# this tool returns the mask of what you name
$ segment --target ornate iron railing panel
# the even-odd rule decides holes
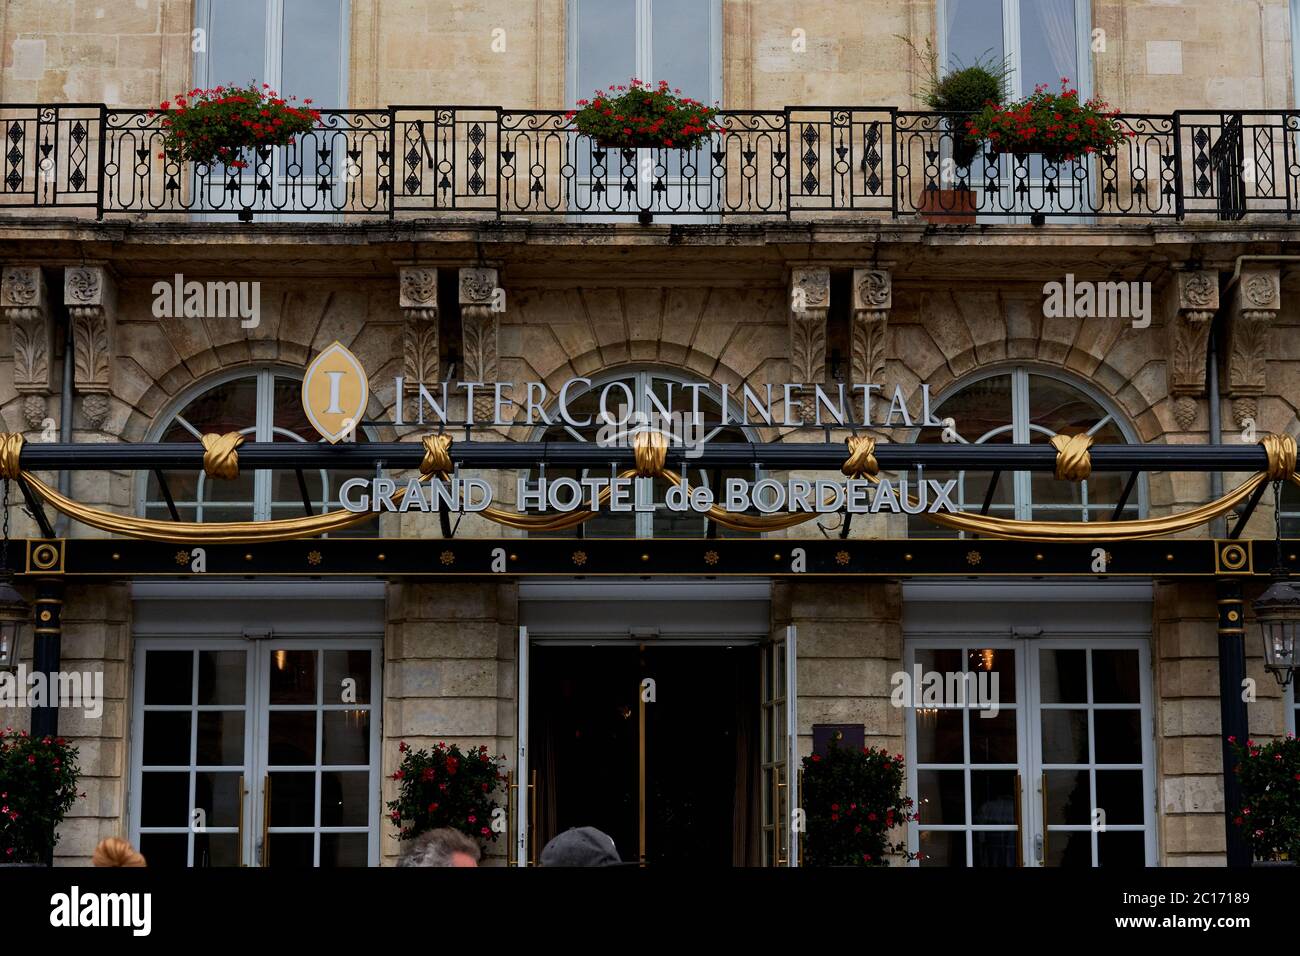
[[[964,141],[962,117],[887,108],[813,107],[719,113],[716,132],[695,148],[610,148],[579,134],[562,111],[511,111],[493,106],[399,106],[383,110],[324,110],[314,129],[286,146],[257,150],[242,171],[217,164],[179,163],[162,155],[162,115],[95,104],[0,105],[0,209],[34,208],[75,215],[200,215],[217,219],[270,217],[566,217],[576,221],[626,218],[719,221],[743,218],[916,217],[941,222],[1085,221],[1115,217],[1151,220],[1202,215],[1234,220],[1249,215],[1291,215],[1300,208],[1300,111],[1180,111],[1165,115],[1123,115],[1118,119],[1127,136],[1115,149],[1068,160],[1004,151]]]

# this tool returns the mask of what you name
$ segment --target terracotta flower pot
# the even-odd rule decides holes
[[[917,210],[924,221],[948,224],[972,224],[976,222],[976,206],[974,193],[969,189],[957,189],[940,188],[923,190]]]

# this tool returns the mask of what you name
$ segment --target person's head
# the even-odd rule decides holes
[[[96,867],[146,867],[146,859],[125,840],[114,836],[101,841],[94,850],[92,857],[92,864]]]
[[[480,848],[476,841],[460,831],[448,828],[438,828],[426,832],[415,838],[406,853],[399,859],[398,866],[407,867],[477,867],[481,854]]]
[[[542,850],[540,861],[540,866],[565,867],[598,867],[623,865],[612,837],[595,828],[587,826],[569,829],[551,839]]]

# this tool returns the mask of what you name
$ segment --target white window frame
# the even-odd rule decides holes
[[[1000,428],[978,437],[960,436],[963,444],[978,444],[1000,431],[1011,428],[1013,443],[1028,444],[1032,433],[1047,434],[1046,429],[1030,422],[1028,417],[1030,376],[1039,376],[1052,379],[1079,392],[1099,407],[1104,415],[1089,429],[1089,435],[1113,421],[1129,444],[1140,443],[1136,432],[1109,399],[1088,383],[1052,368],[1023,364],[1001,364],[984,369],[945,388],[933,399],[933,407],[941,418],[943,404],[979,382],[1007,375],[1011,375],[1011,421]],[[1014,517],[1019,520],[1033,520],[1032,475],[1028,472],[1013,472]],[[1129,505],[1136,504],[1139,518],[1147,514],[1149,498],[1147,473],[1141,472]],[[1085,492],[1082,515],[1087,516]],[[957,421],[956,426],[960,434],[961,423]]]

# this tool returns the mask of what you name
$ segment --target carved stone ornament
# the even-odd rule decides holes
[[[102,305],[104,284],[103,267],[70,267],[65,270],[65,302],[69,304],[92,305]]]
[[[1219,306],[1219,287],[1217,274],[1209,271],[1178,272],[1179,310],[1216,311]]]
[[[109,397],[105,394],[96,393],[83,396],[82,401],[82,413],[91,429],[100,429],[106,419],[110,406]]]
[[[69,267],[65,272],[65,299],[72,322],[73,340],[74,387],[82,394],[105,394],[111,391],[115,293],[111,278],[102,266]],[[96,416],[87,415],[87,419],[93,423]]]
[[[856,385],[883,381],[886,339],[889,313],[892,307],[892,277],[890,272],[879,269],[855,269],[853,276],[854,297],[851,333],[851,347],[852,383]]]
[[[53,387],[52,371],[53,333],[46,287],[40,268],[33,266],[5,267],[0,278],[0,315],[9,321],[13,354],[13,379],[16,392],[29,395],[49,392]]]
[[[1280,304],[1279,277],[1275,271],[1260,271],[1245,274],[1241,280],[1243,307],[1253,309],[1278,309]]]
[[[434,268],[401,268],[399,286],[399,304],[403,309],[410,308],[437,309],[438,271]]]
[[[491,304],[494,292],[498,287],[497,270],[490,268],[461,268],[459,281],[460,301],[461,305]]]
[[[890,273],[884,270],[872,269],[854,269],[854,309],[866,309],[887,310],[892,307],[892,283]]]
[[[794,312],[803,309],[828,309],[830,302],[830,274],[828,268],[814,267],[797,267],[792,269],[791,278],[791,307]]]

